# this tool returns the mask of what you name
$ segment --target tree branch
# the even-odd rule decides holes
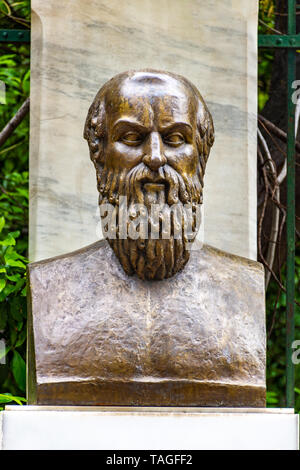
[[[261,24],[270,30],[278,34],[278,35],[282,35],[283,34],[282,32],[278,30],[273,28],[263,21],[263,20],[260,19],[258,20],[260,24]]]
[[[27,114],[29,110],[30,102],[30,98],[28,97],[22,105],[17,112],[0,133],[0,147],[2,146],[11,135],[13,132],[18,126]]]
[[[258,115],[258,120],[265,124],[266,127],[276,136],[282,141],[285,143],[287,142],[287,134],[271,122],[261,115]],[[300,153],[300,142],[298,141],[296,141],[295,146],[296,150]]]
[[[278,237],[279,227],[279,217],[280,213],[279,209],[276,204],[273,204],[272,209],[272,223],[270,233],[270,240],[268,245],[268,249],[266,259],[266,264],[272,268],[274,263],[276,247]],[[264,149],[267,158],[269,170],[270,170],[274,184],[274,188],[272,191],[272,200],[280,201],[280,188],[277,181],[277,176],[276,169],[266,142],[259,129],[258,130],[258,136]],[[271,275],[271,271],[269,269],[266,273],[266,289],[269,283]]]

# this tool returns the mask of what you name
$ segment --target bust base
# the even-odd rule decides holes
[[[230,450],[299,450],[299,418],[292,409],[240,408],[220,408],[124,407],[70,407],[48,406],[8,406],[0,415],[0,448],[4,450],[115,450]]]
[[[198,381],[180,380],[171,380],[146,381],[142,382],[134,380],[130,382],[118,381],[103,382],[95,381],[57,382],[41,384],[37,384],[36,398],[30,395],[28,405],[71,406],[76,400],[77,405],[115,407],[113,406],[142,407],[169,407],[172,403],[171,407],[246,407],[257,408],[264,407],[266,391],[265,387],[252,385]]]

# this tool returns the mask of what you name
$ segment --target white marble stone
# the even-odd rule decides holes
[[[98,222],[96,180],[86,144],[82,137],[84,122],[88,108],[100,86],[108,79],[121,71],[148,67],[162,69],[182,74],[196,84],[207,102],[215,120],[216,140],[208,163],[205,184],[205,223],[204,228],[205,242],[229,252],[256,259],[256,70],[257,0],[125,0],[75,0],[64,2],[57,0],[32,0],[32,46],[30,173],[30,260],[38,260],[74,250],[97,240],[96,230]]]
[[[292,409],[247,409],[175,408],[138,408],[66,407],[8,406],[0,415],[0,437],[2,417],[2,450],[58,450],[62,449],[73,450],[89,449],[102,450],[200,450],[204,449],[209,450],[294,450],[299,448],[299,416],[294,414]]]

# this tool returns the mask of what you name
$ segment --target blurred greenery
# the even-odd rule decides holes
[[[30,0],[18,1],[4,0],[0,0],[0,28],[5,29],[26,29],[30,28]]]
[[[273,281],[271,281],[268,288],[267,297],[266,295],[268,341],[267,345],[268,349],[267,362],[267,400],[268,406],[275,407],[285,407],[285,346],[286,342],[285,335],[286,331],[285,327],[286,307],[286,294],[280,290],[277,284]],[[295,285],[296,301],[300,304],[300,246],[297,246],[296,251]],[[300,413],[300,366],[295,364],[295,409]],[[296,303],[295,308],[295,340],[300,340],[300,308]],[[286,274],[286,264],[282,270],[281,275],[282,283],[285,284]]]
[[[28,155],[29,121],[28,115],[0,149],[0,407],[6,403],[24,403],[25,389],[26,307],[25,267],[27,262],[28,230]],[[284,406],[285,370],[285,318],[286,298],[283,292],[278,292],[277,284],[271,280],[267,295],[267,328],[270,335],[268,342],[267,375],[267,406]],[[29,94],[30,84],[30,46],[26,44],[8,44],[0,43],[1,54],[0,61],[0,81],[6,85],[5,103],[0,93],[0,128],[1,130],[14,115]],[[0,28],[28,28],[30,19],[30,1],[13,2],[0,0]],[[274,55],[272,50],[259,50],[258,61],[258,108],[262,110],[268,98]],[[273,0],[260,0],[259,21],[258,30],[260,34],[273,34],[275,16]],[[298,303],[300,301],[299,287],[300,279],[300,248],[297,247],[295,283]],[[296,409],[300,411],[300,367],[296,365]],[[296,327],[300,326],[300,309],[296,306]],[[300,339],[299,328],[296,328],[296,338]],[[285,267],[282,271],[283,283],[285,279]],[[5,348],[1,353],[1,347],[5,342]]]
[[[286,340],[285,336],[286,296],[284,292],[280,291],[276,282],[271,280],[267,290],[266,301],[267,329],[268,333],[267,350],[267,405],[271,407],[281,407],[285,406],[285,348]],[[274,53],[272,49],[262,49],[258,48],[258,109],[260,113],[269,97],[269,90],[274,57]],[[275,0],[260,0],[259,5],[259,15],[258,34],[277,34],[274,30],[275,26]],[[296,259],[295,282],[296,300],[300,303],[300,245],[296,250]],[[295,409],[300,413],[300,368],[298,364],[295,367]],[[296,326],[295,339],[300,339],[299,327],[300,325],[300,309],[296,304],[295,309],[295,322]],[[285,284],[286,274],[286,266],[284,266],[281,273],[282,284]]]
[[[27,116],[0,149],[0,407],[7,403],[16,403],[21,404],[25,401],[26,367],[26,272],[28,241],[28,178],[29,116]],[[0,131],[15,114],[29,94],[30,88],[30,44],[18,44],[0,43],[0,85],[5,84],[5,93],[0,93]],[[30,14],[30,1],[10,2],[0,0],[0,28],[14,28],[21,29],[29,26]]]
[[[258,51],[258,108],[259,112],[262,110],[269,97],[269,91],[274,55],[273,49],[263,49],[259,48]],[[259,13],[258,34],[274,34],[271,28],[275,28],[275,13],[274,0],[260,0],[259,5]]]

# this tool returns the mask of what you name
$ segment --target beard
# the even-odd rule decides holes
[[[142,280],[160,280],[171,277],[183,269],[189,259],[190,253],[190,245],[194,240],[199,229],[199,211],[202,200],[203,178],[201,167],[199,163],[194,178],[188,178],[180,174],[169,165],[165,165],[156,172],[150,170],[143,162],[130,170],[113,170],[105,167],[97,168],[97,174],[100,208],[103,232],[124,270],[129,275],[137,274]],[[106,207],[112,207],[111,215],[108,222]],[[124,201],[126,205],[126,216],[124,219]],[[190,216],[187,222],[187,207]]]

